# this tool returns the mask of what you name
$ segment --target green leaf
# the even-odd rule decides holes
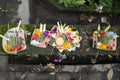
[[[16,45],[16,38],[14,38],[10,37],[10,39],[8,43],[8,44],[10,47],[11,48],[15,47]]]
[[[107,25],[109,26],[105,28],[104,32],[106,32],[110,29],[110,25]]]
[[[104,44],[108,44],[108,41],[111,40],[111,37],[108,37],[106,34],[103,38],[99,38],[99,41],[103,43]]]
[[[105,7],[110,7],[108,8],[112,7],[112,0],[100,0],[99,3],[99,5]]]
[[[26,30],[27,29],[25,25],[22,25],[22,28]]]
[[[58,3],[63,3],[65,1],[63,0],[59,0]]]
[[[65,34],[62,34],[61,36],[66,42],[67,38]]]
[[[62,4],[66,7],[68,8],[72,8],[76,7],[80,5],[82,5],[87,1],[83,0],[59,0],[58,3]]]
[[[51,46],[55,41],[55,39],[52,37],[49,43]]]
[[[80,1],[76,1],[75,4],[82,5],[86,2],[83,0]]]
[[[44,41],[45,37],[44,35],[40,35],[42,36],[38,36],[38,41],[40,42]]]
[[[61,58],[62,56],[62,59],[66,59],[67,58],[65,54],[58,53]]]

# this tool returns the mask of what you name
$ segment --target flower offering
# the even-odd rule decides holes
[[[106,26],[106,29],[102,31],[101,29],[100,31],[100,26],[99,24],[98,29],[97,31],[94,31],[93,36],[93,46],[92,44],[93,47],[98,49],[105,50],[115,51],[117,46],[117,36],[118,38],[117,34],[112,31],[108,31],[110,28],[110,24],[107,28]]]

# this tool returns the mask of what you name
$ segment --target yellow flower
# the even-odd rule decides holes
[[[98,37],[97,33],[93,33],[93,38],[97,38]]]
[[[68,27],[68,31],[72,31],[72,28],[70,27]]]
[[[69,42],[65,42],[62,46],[62,49],[69,49],[70,47],[70,43]]]
[[[107,46],[105,44],[101,43],[99,44],[98,44],[97,48],[100,49],[105,49],[103,50],[107,49]]]
[[[6,51],[10,53],[13,53],[15,51],[11,51],[9,45],[7,43],[5,46]]]
[[[35,29],[33,34],[37,35],[38,37],[39,35],[40,37],[41,33],[39,29]]]

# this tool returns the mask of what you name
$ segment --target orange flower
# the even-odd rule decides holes
[[[51,37],[53,35],[50,33],[49,32],[48,37]]]
[[[39,35],[40,37],[41,33],[39,29],[35,29],[33,34],[37,35],[38,37]]]
[[[97,47],[99,49],[105,49],[103,50],[107,49],[107,46],[105,44],[101,43],[99,43]]]

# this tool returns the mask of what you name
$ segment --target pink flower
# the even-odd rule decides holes
[[[70,37],[68,36],[71,36],[71,34],[72,33],[68,32],[67,31],[66,36]]]
[[[108,45],[112,47],[116,46],[115,45],[115,41],[114,40],[110,40]]]
[[[43,41],[40,45],[40,47],[45,48],[47,47],[47,44],[44,42]]]
[[[21,32],[19,29],[18,34],[18,38],[23,38],[22,30]]]
[[[47,36],[44,41],[44,42],[48,43],[50,40],[49,36],[48,38]]]
[[[115,41],[114,40],[110,40],[108,44],[108,49],[111,50],[112,50],[115,45]]]

